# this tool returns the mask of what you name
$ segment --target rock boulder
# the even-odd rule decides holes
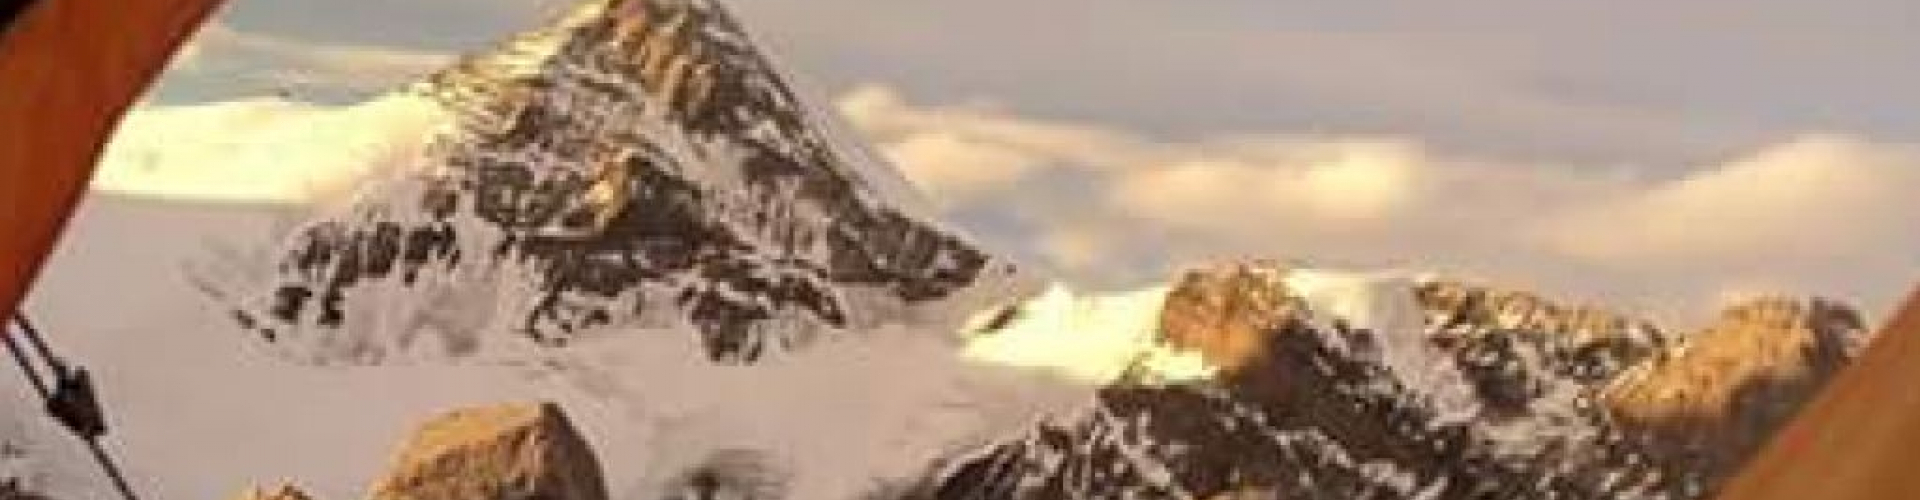
[[[284,483],[274,488],[256,487],[242,493],[236,500],[314,500],[311,496],[290,483]]]
[[[373,485],[371,500],[604,500],[609,497],[600,463],[588,444],[558,407],[552,404],[519,404],[466,409],[448,413],[420,428],[402,450],[388,475]]]

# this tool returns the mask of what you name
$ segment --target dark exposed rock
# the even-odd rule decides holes
[[[1531,293],[1502,290],[1434,280],[1415,287],[1415,298],[1427,316],[1426,336],[1452,356],[1455,363],[1491,414],[1524,413],[1530,403],[1543,397],[1556,386],[1570,385],[1586,392],[1610,382],[1622,372],[1673,344],[1670,335],[1651,323],[1591,307],[1568,307]]]

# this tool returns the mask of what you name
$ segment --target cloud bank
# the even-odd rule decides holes
[[[1628,0],[1601,3],[1488,0],[1410,3],[1233,1],[1155,2],[978,0],[967,2],[876,2],[856,0],[741,0],[730,3],[765,40],[841,92],[878,80],[929,102],[949,103],[987,94],[1028,114],[1114,125],[1157,134],[1193,136],[1224,130],[1274,130],[1410,136],[1438,149],[1530,163],[1651,161],[1666,165],[1694,165],[1729,157],[1807,130],[1836,130],[1920,140],[1919,93],[1920,32],[1910,28],[1920,5],[1905,0],[1757,0],[1732,10],[1721,4]],[[862,22],[850,23],[831,13],[857,12]]]
[[[454,54],[409,47],[357,44],[337,41],[319,42],[241,29],[216,21],[207,24],[184,46],[169,67],[156,94],[166,96],[180,86],[220,89],[226,95],[258,95],[288,92],[313,93],[331,96],[366,96],[399,86],[450,64],[455,58]]]
[[[1727,296],[1769,291],[1836,295],[1883,311],[1920,273],[1920,147],[1833,133],[1803,133],[1715,162],[1697,165],[1516,164],[1447,154],[1414,137],[1249,133],[1171,140],[1090,124],[1029,119],[990,104],[924,105],[911,103],[889,88],[868,85],[841,98],[840,106],[855,125],[879,139],[882,151],[952,214],[980,232],[1080,281],[1121,285],[1160,278],[1174,267],[1203,259],[1248,256],[1293,258],[1317,264],[1429,268],[1687,319],[1699,319]]]
[[[196,105],[148,106],[134,110],[122,122],[104,154],[91,185],[98,191],[166,199],[239,203],[298,203],[324,199],[351,189],[359,179],[402,164],[420,155],[429,131],[446,121],[437,107],[418,98],[395,95],[352,106],[326,106],[276,99],[257,99]]]

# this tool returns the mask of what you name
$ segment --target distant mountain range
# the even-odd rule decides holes
[[[1199,351],[1221,372],[1208,380],[1167,385],[1120,380],[1101,390],[1095,406],[1079,417],[1039,425],[1027,435],[953,461],[907,497],[945,499],[1232,498],[1236,499],[1363,498],[1430,499],[1531,498],[1580,499],[1702,499],[1738,468],[1813,392],[1856,353],[1865,330],[1857,313],[1824,300],[1763,299],[1728,309],[1712,327],[1685,335],[1601,310],[1562,306],[1530,294],[1384,275],[1338,274],[1246,262],[1186,273],[1168,294],[1158,327],[1165,343]]]
[[[457,356],[469,332],[514,333],[554,346],[636,325],[682,325],[717,363],[752,363],[806,349],[810,341],[891,322],[916,321],[931,333],[956,330],[954,311],[1020,322],[1025,305],[994,313],[966,293],[1033,279],[932,218],[899,178],[785,79],[735,20],[715,1],[591,1],[555,23],[465,60],[406,91],[446,109],[448,125],[414,169],[302,229],[285,248],[272,289],[235,313],[243,326],[312,360],[375,363],[432,332]],[[1419,277],[1297,269],[1270,263],[1230,263],[1178,276],[1156,306],[1153,344],[1199,354],[1215,373],[1201,380],[1157,381],[1141,370],[1108,381],[1084,410],[1034,424],[1029,432],[928,467],[928,477],[899,494],[940,500],[1158,498],[1607,498],[1688,499],[1710,492],[1862,344],[1863,321],[1852,309],[1824,300],[1767,299],[1731,308],[1715,326],[1689,335],[1602,310],[1561,305],[1534,295]],[[487,287],[481,306],[442,310],[451,295],[471,303],[474,283]]]
[[[1004,370],[1042,373],[1090,387],[1087,398],[987,439],[943,444],[913,477],[874,477],[866,498],[946,500],[1047,499],[1700,499],[1711,493],[1867,341],[1864,320],[1849,306],[1817,298],[1771,298],[1735,305],[1705,330],[1684,333],[1603,309],[1565,304],[1532,294],[1406,272],[1314,269],[1263,261],[1201,263],[1159,287],[1126,295],[1036,294],[1049,281],[974,243],[936,216],[902,178],[785,76],[740,24],[713,0],[591,0],[547,26],[513,38],[393,95],[445,123],[430,133],[423,156],[367,178],[352,197],[323,205],[270,249],[271,269],[205,283],[238,327],[291,362],[340,367],[463,361],[502,341],[558,352],[625,335],[672,335],[698,346],[696,363],[751,370],[807,356],[821,344],[881,343],[883,335],[920,335],[946,342],[962,358],[993,342],[995,354],[968,358],[991,367],[1029,342],[1046,343]],[[668,476],[707,478],[707,493],[677,486],[633,493],[666,499],[729,491],[741,498],[799,498],[780,450],[729,450],[713,474],[669,470]],[[931,369],[867,374],[879,384],[931,375]],[[815,423],[793,419],[783,432],[809,433]],[[1087,363],[1115,369],[1066,370]]]

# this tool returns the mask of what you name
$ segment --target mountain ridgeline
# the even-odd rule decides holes
[[[1561,306],[1538,296],[1442,281],[1366,278],[1368,309],[1400,317],[1357,323],[1332,311],[1346,308],[1299,289],[1284,266],[1247,262],[1195,270],[1180,279],[1164,305],[1160,331],[1168,343],[1197,350],[1223,370],[1211,380],[1170,385],[1122,380],[1099,391],[1097,404],[1082,416],[1039,424],[1029,434],[950,461],[909,497],[946,500],[1135,498],[1328,499],[1705,499],[1856,352],[1865,334],[1860,316],[1827,300],[1762,299],[1730,308],[1712,327],[1686,336],[1594,308]]]
[[[1021,317],[1023,303],[995,312],[979,306],[1028,276],[932,218],[901,180],[785,79],[735,20],[712,0],[593,0],[541,29],[515,37],[402,91],[444,112],[444,125],[423,138],[427,153],[366,180],[352,197],[327,207],[276,247],[266,280],[229,297],[238,326],[296,360],[319,364],[376,364],[407,356],[460,357],[504,338],[556,349],[595,335],[688,335],[710,362],[744,367],[801,354],[823,337],[850,341],[884,323],[944,336],[958,330],[957,314]],[[1711,327],[1687,335],[1597,308],[1565,306],[1543,297],[1433,278],[1299,269],[1267,261],[1201,267],[1173,279],[1153,326],[1157,346],[1200,356],[1211,374],[1196,380],[1162,381],[1139,369],[1105,382],[1080,410],[1046,418],[1013,435],[947,455],[907,484],[890,483],[876,498],[935,500],[1248,499],[1698,499],[1710,494],[1866,342],[1863,319],[1848,307],[1821,299],[1765,299],[1734,307]],[[781,499],[778,489],[754,487],[755,495]],[[996,320],[971,335],[994,335]]]

